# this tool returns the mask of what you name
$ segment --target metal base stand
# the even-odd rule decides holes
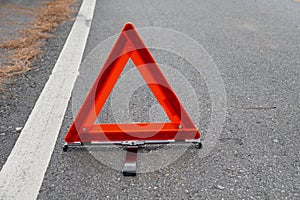
[[[126,148],[124,149],[127,151],[123,169],[122,170],[123,175],[126,176],[136,176],[137,166],[137,152],[139,147],[144,145],[147,144],[166,144],[178,142],[179,141],[129,141],[127,142],[93,142],[85,143],[79,142],[69,143],[65,143],[63,147],[63,151],[67,151],[70,147],[75,146],[80,146],[105,145],[112,144],[117,145],[121,145]],[[188,140],[183,142],[193,143],[196,144],[198,149],[202,149],[202,143],[198,140]]]
[[[124,166],[122,171],[124,176],[136,176],[136,169],[137,163],[136,165],[137,160],[137,156],[138,146],[126,146],[126,152],[127,150]]]

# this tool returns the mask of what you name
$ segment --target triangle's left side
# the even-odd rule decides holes
[[[114,86],[118,79],[125,66],[128,61],[129,57],[127,47],[128,42],[124,35],[123,31],[122,31],[98,75],[91,88],[81,107],[74,120],[65,137],[65,141],[69,143],[76,142],[82,142],[80,135],[89,132],[89,130],[93,125],[101,111]],[[125,25],[123,30],[128,29],[128,25]]]

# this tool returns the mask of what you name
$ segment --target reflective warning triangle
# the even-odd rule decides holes
[[[66,143],[83,142],[83,143],[96,142],[143,141],[148,140],[154,141],[169,140],[192,140],[200,138],[200,134],[190,117],[184,108],[165,77],[164,76],[147,48],[131,23],[127,23],[124,27],[95,81],[70,128],[65,138]],[[154,95],[168,116],[170,122],[137,123],[125,124],[94,124],[100,112],[122,72],[130,57]]]

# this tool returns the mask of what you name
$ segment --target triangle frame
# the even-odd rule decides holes
[[[196,140],[200,139],[200,134],[190,117],[156,63],[150,52],[131,23],[126,23],[107,59],[93,84],[91,89],[83,103],[69,130],[65,137],[65,141],[69,144],[75,143],[112,142],[110,143],[135,141],[164,141],[173,140],[177,141]],[[94,124],[105,103],[130,57],[131,59],[169,118],[171,122],[153,123],[114,124]]]

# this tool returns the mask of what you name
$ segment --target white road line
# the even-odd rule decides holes
[[[51,75],[42,92],[32,112],[29,117],[27,122],[7,160],[0,173],[0,199],[33,199],[37,198],[40,188],[56,142],[57,138],[75,81],[79,73],[78,71],[82,58],[88,36],[96,2],[96,0],[83,0],[82,4],[75,22]]]

